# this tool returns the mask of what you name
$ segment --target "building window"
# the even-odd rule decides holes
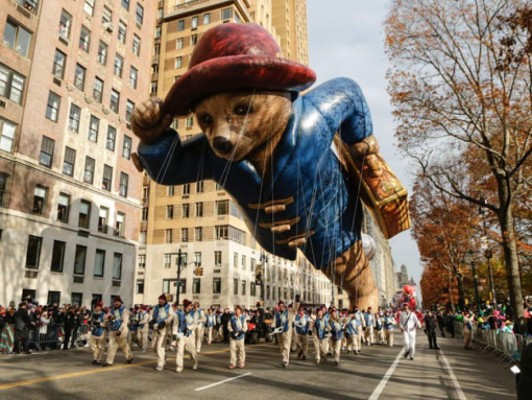
[[[128,193],[128,185],[129,177],[127,173],[122,172],[120,173],[119,190],[119,195],[123,197],[127,197]]]
[[[120,93],[113,89],[111,92],[110,101],[110,109],[116,113],[120,112],[119,111]]]
[[[103,89],[104,83],[100,78],[96,77],[95,78],[93,88],[93,97],[97,103],[102,103],[103,93]]]
[[[221,278],[213,278],[213,294],[221,294]]]
[[[126,135],[125,134],[124,138],[122,154],[123,157],[127,159],[130,159],[131,155],[132,145],[132,138]]]
[[[131,0],[121,0],[121,4],[122,6],[125,10],[129,11],[130,1]]]
[[[241,293],[242,295],[246,295],[246,288],[247,282],[244,280],[242,280],[241,285],[241,289],[242,287]]]
[[[74,305],[81,306],[82,304],[83,295],[82,293],[72,292],[71,295],[71,304]]]
[[[132,44],[132,53],[136,55],[136,56],[140,56],[141,40],[136,34],[134,34]]]
[[[51,91],[49,93],[47,104],[46,114],[46,118],[54,122],[57,122],[58,118],[58,114],[60,106],[60,96],[55,93]]]
[[[207,13],[203,15],[203,25],[207,25],[210,24],[211,18],[210,13]]]
[[[166,268],[170,268],[171,266],[171,254],[164,254],[163,262],[163,266]]]
[[[197,29],[198,25],[198,18],[199,17],[196,16],[192,17],[191,22],[191,29]]]
[[[63,79],[64,75],[66,60],[66,55],[62,52],[57,49],[56,48],[55,53],[53,67],[53,76],[58,79]]]
[[[141,219],[142,221],[146,221],[148,220],[149,210],[148,212],[148,207],[143,207],[141,213]]]
[[[126,105],[126,109],[125,118],[128,123],[130,123],[131,122],[131,118],[136,104],[129,100],[127,100]]]
[[[183,20],[179,20],[177,23],[177,31],[183,31],[185,28],[185,21]]]
[[[181,231],[181,242],[186,243],[189,241],[188,228],[182,228]]]
[[[195,215],[197,217],[203,217],[203,204],[202,202],[198,202],[197,204],[196,202]]]
[[[123,44],[125,44],[127,32],[127,26],[125,22],[121,20],[119,21],[118,34],[118,40]]]
[[[26,57],[28,54],[32,34],[28,31],[14,22],[8,19],[6,23],[4,34],[3,43],[7,46],[11,48],[23,56]]]
[[[137,87],[138,74],[138,70],[135,67],[131,66],[130,68],[129,81],[129,85],[134,89],[138,88]]]
[[[101,206],[99,212],[98,227],[98,231],[103,233],[107,233],[108,229],[109,215],[109,209],[105,207]]]
[[[112,22],[112,10],[110,9],[106,6],[104,6],[102,14],[102,22],[103,24]]]
[[[78,218],[78,227],[86,229],[89,229],[90,223],[91,202],[85,200],[81,200],[80,202]]]
[[[85,90],[84,89],[86,73],[86,68],[82,67],[80,64],[76,64],[75,74],[74,81],[74,86],[81,91]]]
[[[194,121],[193,116],[190,116],[186,118],[185,125],[186,129],[191,129],[193,126]]]
[[[222,251],[215,251],[214,254],[214,265],[217,266],[221,266],[222,264]]]
[[[42,215],[44,211],[46,202],[47,192],[47,188],[43,186],[37,185],[34,189],[34,196],[33,201],[32,212],[33,214]]]
[[[229,214],[229,200],[223,200],[219,201],[216,201],[216,215],[220,216]]]
[[[194,34],[192,35],[191,36],[190,42],[191,46],[192,46],[196,45],[198,40],[198,35],[196,34]]]
[[[167,195],[170,196],[174,196],[175,194],[175,186],[168,186],[167,189]]]
[[[121,78],[122,76],[124,60],[123,57],[119,56],[120,55],[115,55],[114,68],[114,75],[115,75]]]
[[[182,187],[182,191],[183,195],[189,195],[190,193],[190,184],[184,184]]]
[[[93,184],[94,180],[95,164],[95,160],[92,158],[87,156],[85,160],[85,166],[83,180],[84,182],[89,184]]]
[[[118,212],[117,214],[115,226],[115,236],[122,237],[124,237],[125,227],[125,215],[124,213]]]
[[[182,218],[189,218],[190,216],[190,205],[188,203],[184,203],[183,205],[182,203]]]
[[[202,240],[202,227],[196,227],[195,230],[195,241],[201,242]]]
[[[222,21],[226,21],[232,18],[233,14],[233,9],[231,8],[226,8],[221,10],[221,17]]]
[[[91,16],[93,16],[94,12],[94,1],[96,0],[85,0],[83,8],[85,12]]]
[[[79,43],[79,48],[84,51],[88,53],[89,52],[90,44],[90,36],[91,32],[90,31],[87,27],[83,26],[81,28]]]
[[[136,17],[135,17],[137,25],[142,25],[143,23],[144,8],[138,3],[137,2],[136,9]]]
[[[143,294],[144,292],[144,280],[137,280],[136,289],[136,294]]]
[[[42,165],[46,167],[51,168],[53,160],[55,141],[45,136],[42,137],[41,149],[40,153],[39,160],[40,165]]]
[[[176,39],[176,49],[178,50],[183,49],[183,42],[184,44],[183,38],[180,38]]]
[[[174,215],[174,206],[172,205],[167,205],[166,208],[166,218],[169,219],[173,219]]]
[[[226,225],[224,226],[216,226],[215,228],[216,236],[216,240],[228,239],[228,226]]]
[[[193,280],[192,293],[195,294],[200,294],[201,290],[201,279],[199,278],[194,278]]]
[[[108,51],[108,45],[101,41],[99,42],[98,55],[97,60],[99,64],[104,65],[106,64]]]
[[[61,296],[61,292],[59,291],[48,291],[47,302],[47,304],[57,304],[57,306],[60,302]]]
[[[98,137],[100,120],[98,118],[93,115],[91,115],[90,120],[88,136],[88,139],[93,142],[97,142]]]
[[[104,164],[102,179],[102,189],[107,191],[111,191],[112,183],[113,168],[111,166]]]
[[[176,70],[177,68],[181,68],[183,64],[183,57],[181,56],[179,56],[175,58],[174,68],[175,66]]]
[[[63,9],[62,9],[59,26],[59,36],[66,40],[69,40],[71,25],[72,21],[72,17],[68,12]]]
[[[256,295],[256,286],[255,282],[251,282],[250,285],[250,295],[253,297],[257,296]]]
[[[115,128],[110,125],[108,127],[107,133],[106,144],[106,148],[109,150],[114,151],[115,147],[116,139],[116,128]]]
[[[139,269],[145,269],[146,263],[146,255],[142,254],[138,255],[138,265]]]
[[[196,267],[200,267],[202,264],[202,253],[200,252],[194,252],[194,264]]]
[[[238,278],[234,278],[233,281],[233,293],[234,295],[238,295]]]
[[[72,177],[74,173],[75,162],[76,154],[76,150],[73,149],[69,147],[66,147],[65,150],[64,160],[63,167],[63,174],[67,175]]]
[[[0,65],[0,96],[1,96],[10,100],[17,104],[21,104],[22,100],[22,96],[24,88],[25,82],[25,77],[19,74],[13,70],[1,64]]]
[[[60,193],[59,196],[57,210],[57,217],[58,221],[60,221],[64,223],[68,223],[69,218],[70,204],[70,195],[64,193]]]
[[[104,276],[105,264],[105,259],[106,251],[101,249],[97,249],[96,252],[95,257],[94,274],[93,272],[94,277],[102,277]]]
[[[61,241],[54,240],[52,252],[51,267],[51,271],[56,272],[63,272],[64,256],[65,255],[66,243]]]
[[[246,266],[246,256],[244,255],[242,255],[242,269],[245,270]],[[252,269],[251,269],[252,271],[254,270]]]
[[[121,253],[114,253],[113,271],[112,275],[112,279],[115,280],[121,280],[122,266],[122,260],[123,258]]]
[[[70,131],[77,133],[79,133],[80,120],[81,114],[81,108],[76,105],[72,103],[70,107],[69,118],[69,127]]]
[[[86,258],[87,248],[86,246],[77,245],[76,248],[74,264],[74,275],[84,275]]]
[[[42,245],[42,238],[40,237],[30,235],[28,239],[26,258],[26,268],[31,269],[39,269],[39,264]]]
[[[238,265],[239,257],[238,253],[235,252],[234,255],[233,264],[234,268],[238,268]]]
[[[15,131],[16,127],[15,125],[4,120],[0,118],[0,149],[7,152],[11,152],[13,148],[13,144],[15,135]]]

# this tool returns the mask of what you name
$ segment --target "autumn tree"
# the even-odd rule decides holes
[[[386,23],[386,48],[393,67],[389,70],[389,90],[398,124],[396,134],[401,149],[417,163],[422,178],[443,193],[485,209],[494,215],[501,238],[508,284],[512,305],[518,316],[522,316],[522,292],[517,247],[515,211],[520,207],[525,219],[530,219],[531,164],[532,100],[531,74],[532,34],[532,5],[526,0],[393,0]]]

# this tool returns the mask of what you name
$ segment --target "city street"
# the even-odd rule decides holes
[[[106,368],[90,366],[91,354],[87,348],[70,351],[51,351],[29,355],[0,357],[0,399],[115,399],[253,399],[380,399],[492,399],[503,400],[515,398],[513,376],[507,368],[491,359],[484,353],[462,350],[460,339],[441,339],[442,352],[428,349],[425,336],[420,330],[415,361],[405,360],[402,356],[400,334],[396,333],[396,346],[392,348],[381,346],[363,347],[363,351],[359,356],[342,354],[340,366],[336,368],[330,358],[326,364],[315,365],[311,357],[305,361],[293,360],[288,369],[282,368],[277,347],[271,344],[247,345],[247,364],[244,370],[227,370],[228,348],[218,344],[204,347],[197,372],[191,370],[191,361],[186,359],[184,373],[176,374],[173,353],[164,372],[154,372],[155,358],[152,352],[144,353],[135,352],[134,364],[126,365],[120,352],[113,367]]]

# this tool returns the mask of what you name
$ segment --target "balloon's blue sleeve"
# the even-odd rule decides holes
[[[203,134],[197,135],[181,143],[179,136],[176,131],[170,129],[156,140],[148,144],[141,143],[138,148],[138,154],[142,165],[148,174],[155,182],[165,185],[177,185],[195,182],[199,180],[212,178],[212,165],[207,142]]]
[[[326,82],[314,90],[305,95],[305,99],[314,105],[320,112],[325,119],[332,133],[338,132],[344,142],[350,145],[354,144],[373,134],[373,126],[369,109],[361,89],[355,81],[347,78],[337,78]]]

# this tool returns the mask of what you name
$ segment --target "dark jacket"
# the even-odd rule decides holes
[[[424,321],[425,327],[427,330],[428,331],[434,331],[436,330],[438,325],[437,322],[436,318],[434,315],[430,316],[427,313],[424,318]]]
[[[24,330],[29,329],[29,328],[31,324],[27,309],[19,309],[15,312],[14,316],[15,328],[17,330]]]

